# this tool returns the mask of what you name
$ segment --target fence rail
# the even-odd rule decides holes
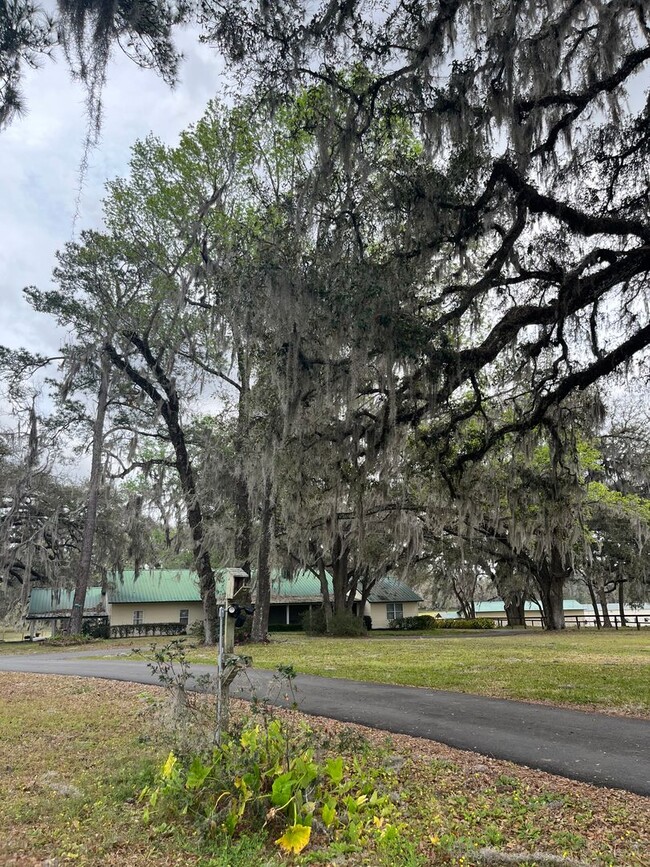
[[[609,618],[613,628],[617,630],[625,628],[631,628],[639,630],[643,628],[650,628],[650,614],[626,616],[623,621],[620,615],[610,615]],[[600,625],[594,615],[564,615],[565,625],[572,628],[595,628],[600,629],[605,628],[601,619]],[[526,617],[525,626],[544,628],[545,624],[544,617]],[[503,628],[508,626],[507,618],[492,617],[498,628]]]

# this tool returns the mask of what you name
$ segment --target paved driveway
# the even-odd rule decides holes
[[[297,679],[299,709],[306,713],[428,739],[593,784],[623,789],[650,797],[650,725],[648,721],[581,712],[535,704],[426,689],[299,675]],[[90,658],[77,651],[17,656],[0,656],[0,670],[93,677],[153,684],[158,683],[145,663],[112,654],[104,658]],[[233,694],[249,697],[253,688],[259,695],[266,693],[273,674],[267,671],[253,670],[250,674],[252,687],[240,676],[233,686]],[[209,667],[196,665],[192,669],[198,674],[213,672]]]

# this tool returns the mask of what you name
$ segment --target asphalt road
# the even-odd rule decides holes
[[[299,708],[302,712],[365,725],[377,729],[424,738],[596,785],[623,789],[650,797],[650,721],[581,712],[535,704],[426,689],[299,675],[296,682]],[[0,671],[59,674],[158,684],[145,662],[121,659],[118,655],[89,659],[76,651],[17,656],[0,656]],[[254,689],[259,696],[265,695],[272,678],[272,672],[254,670],[249,673],[250,685],[241,674],[233,685],[231,694],[247,698]],[[192,667],[196,674],[215,673],[209,667],[196,665]]]

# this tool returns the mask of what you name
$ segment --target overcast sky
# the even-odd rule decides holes
[[[28,111],[0,133],[0,344],[47,352],[55,351],[65,335],[56,332],[47,317],[32,312],[21,292],[26,285],[48,288],[57,250],[72,238],[79,169],[82,157],[86,125],[83,86],[72,81],[66,64],[59,57],[58,62],[46,61],[40,69],[26,72],[23,89]],[[152,132],[168,143],[174,143],[181,130],[200,117],[207,102],[223,85],[220,63],[214,49],[200,45],[192,31],[179,32],[176,39],[185,56],[178,85],[172,92],[153,72],[141,70],[120,53],[115,55],[108,72],[108,82],[103,95],[104,115],[100,145],[91,153],[89,170],[82,189],[80,214],[75,231],[101,224],[101,201],[105,180],[126,173],[131,144]]]

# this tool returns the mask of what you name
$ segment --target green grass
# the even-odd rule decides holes
[[[45,862],[65,867],[149,867],[275,867],[314,864],[354,867],[426,867],[433,864],[473,867],[487,863],[475,854],[478,848],[489,847],[493,852],[489,864],[500,865],[498,851],[518,852],[517,865],[540,865],[533,852],[573,858],[586,865],[621,865],[641,867],[650,848],[650,801],[628,793],[594,788],[431,743],[402,737],[388,739],[384,734],[328,722],[313,736],[323,749],[341,756],[349,769],[360,755],[381,771],[396,806],[398,833],[380,845],[376,838],[361,847],[346,848],[328,841],[322,830],[315,833],[315,843],[300,856],[282,858],[266,828],[231,842],[205,840],[183,816],[175,822],[145,824],[138,794],[164,760],[169,747],[145,718],[146,698],[159,694],[155,688],[64,677],[0,673],[0,688],[4,698],[0,705],[0,764],[4,784],[0,787],[0,864],[34,867]]]
[[[142,824],[142,809],[137,799],[141,788],[152,781],[156,769],[166,754],[167,746],[150,738],[150,726],[146,721],[147,696],[158,696],[158,690],[139,686],[71,678],[0,673],[3,700],[0,704],[0,765],[3,770],[3,784],[0,788],[0,864],[40,865],[44,862],[61,865],[124,867],[172,867],[189,864],[204,867],[246,867],[267,862],[260,857],[266,843],[250,837],[217,852],[206,851],[197,839],[171,829],[162,835]],[[278,863],[269,859],[269,867]]]
[[[59,644],[55,641],[38,641],[34,642],[18,640],[14,641],[8,638],[4,641],[0,640],[0,655],[16,655],[58,652],[68,650],[72,652],[87,650],[88,654],[101,655],[102,650],[111,649],[120,649],[128,653],[131,647],[149,648],[153,642],[161,642],[166,639],[146,637],[148,638],[114,639],[103,640],[98,638],[74,644]]]
[[[471,633],[450,637],[438,634],[430,638],[324,639],[289,633],[274,636],[268,646],[247,645],[240,650],[252,656],[254,667],[272,669],[281,664],[293,664],[299,673],[457,691],[499,697],[577,705],[642,714],[650,713],[650,631],[602,632],[582,630],[552,634],[539,632],[523,635],[478,637]],[[214,652],[200,648],[191,652],[190,659],[195,662],[213,662]]]
[[[299,673],[415,686],[534,701],[546,701],[569,706],[584,706],[641,715],[650,715],[650,630],[609,631],[573,630],[557,633],[547,633],[535,630],[525,634],[506,635],[426,633],[420,635],[373,632],[369,638],[336,639],[310,638],[301,633],[274,633],[269,645],[245,645],[240,651],[252,656],[254,667],[272,669],[281,664],[293,664]],[[116,648],[127,651],[133,646],[145,651],[152,645],[152,638],[93,641],[76,649],[89,656],[101,656],[105,650]],[[26,642],[22,644],[0,644],[0,653],[40,653],[62,648]],[[198,647],[189,652],[190,661],[215,664],[215,649]],[[156,644],[165,643],[166,639],[156,638]]]

